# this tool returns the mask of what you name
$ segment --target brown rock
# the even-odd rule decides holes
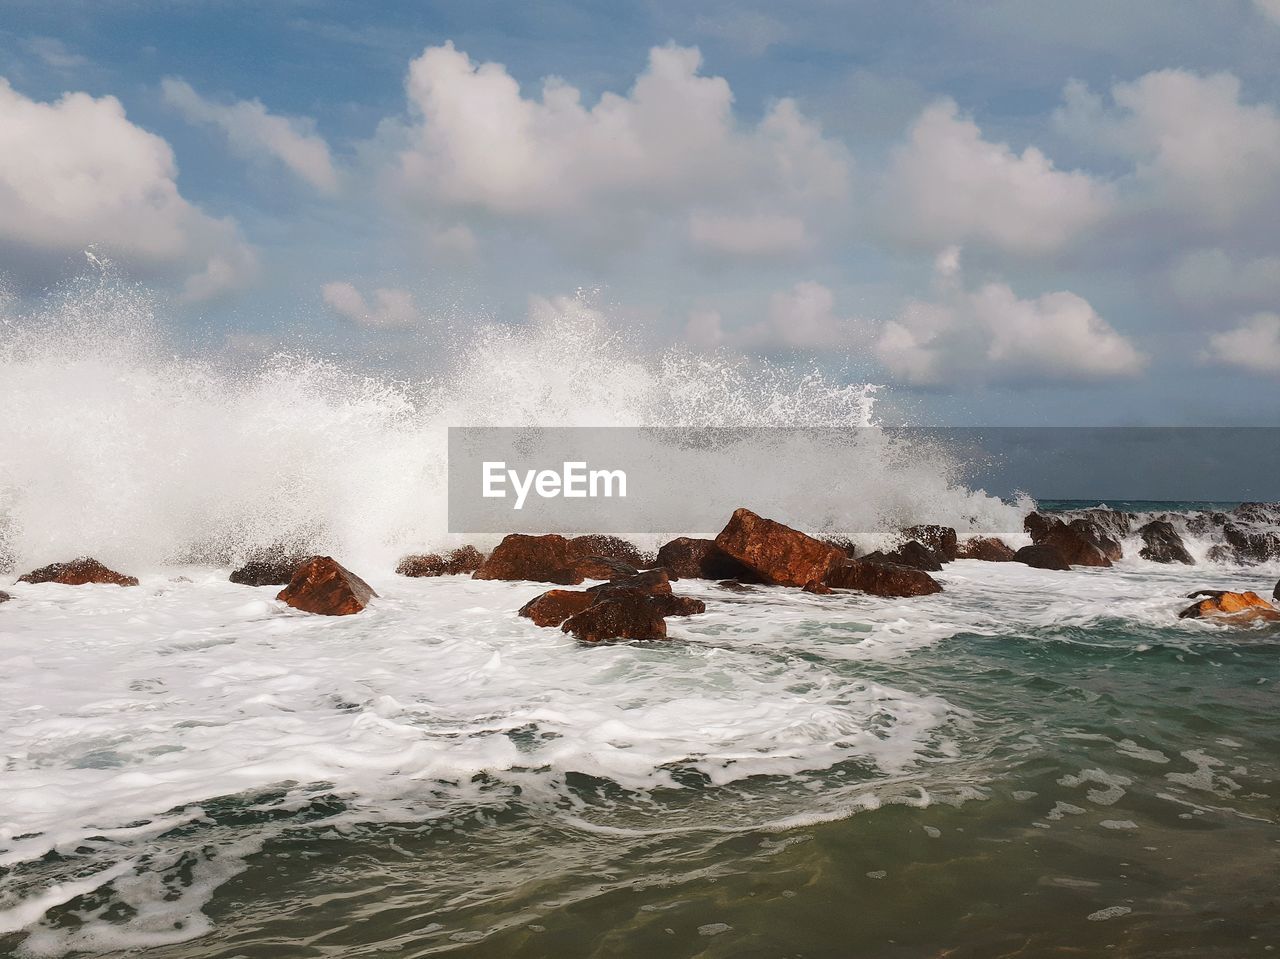
[[[297,569],[313,557],[307,556],[286,556],[277,554],[257,557],[248,561],[229,575],[229,581],[237,584],[257,587],[271,585],[284,585],[289,583]]]
[[[903,544],[891,552],[876,551],[859,558],[861,561],[903,566],[931,572],[942,571],[943,559],[933,551],[919,542],[914,540]]]
[[[657,640],[666,638],[667,632],[663,615],[649,596],[638,590],[617,589],[600,596],[592,605],[562,623],[561,630],[576,637],[580,642],[597,643],[615,640]]]
[[[1067,525],[1081,536],[1109,560],[1116,561],[1123,558],[1123,550],[1120,542],[1104,528],[1095,522],[1082,518],[1071,519]]]
[[[1280,620],[1280,611],[1264,599],[1252,591],[1241,593],[1225,591],[1204,599],[1185,609],[1179,614],[1179,618],[1200,618],[1212,616],[1229,616],[1237,621]]]
[[[1032,536],[1033,543],[1037,543],[1047,530],[1049,526],[1050,522],[1045,516],[1037,512],[1033,512],[1024,517],[1024,530]]]
[[[584,575],[573,568],[573,561],[578,558],[569,547],[568,540],[557,534],[538,536],[519,534],[508,534],[472,576],[481,580],[525,580],[575,586],[583,581]]]
[[[1052,547],[1058,551],[1069,566],[1110,567],[1112,562],[1101,546],[1093,542],[1081,529],[1067,525],[1058,520],[1052,520],[1038,537],[1033,532],[1033,540],[1036,546]]]
[[[586,591],[555,589],[541,594],[528,602],[519,611],[519,615],[530,619],[540,627],[558,626],[570,617],[585,610],[597,599],[596,595]]]
[[[716,585],[731,592],[744,593],[757,591],[756,586],[742,583],[736,580],[721,580]]]
[[[588,588],[586,592],[596,594],[603,593],[618,589],[636,589],[648,595],[670,595],[672,591],[669,575],[664,568],[657,568],[641,572],[635,572],[630,576],[606,583],[599,584]]]
[[[595,556],[618,560],[637,569],[651,567],[654,563],[652,554],[646,554],[629,541],[616,536],[597,534],[589,534],[575,537],[569,540],[569,548],[575,556]]]
[[[2,603],[10,601],[12,597],[6,592],[0,590],[0,603]]]
[[[857,560],[852,560],[831,568],[825,579],[825,584],[832,588],[851,589],[879,596],[892,597],[903,597],[927,595],[942,591],[942,587],[927,572],[907,567]]]
[[[705,602],[695,598],[670,594],[656,594],[650,596],[650,601],[661,616],[680,616],[684,617],[704,613],[706,609]]]
[[[572,561],[571,568],[585,579],[600,580],[616,580],[636,575],[638,571],[636,567],[618,559],[602,556],[584,556]]]
[[[804,592],[806,592],[817,595],[830,595],[833,591],[829,586],[822,582],[818,581],[811,581],[802,588]]]
[[[739,508],[715,540],[715,545],[722,551],[749,568],[769,584],[801,587],[814,580],[822,580],[834,563],[847,561],[842,552],[829,545],[782,524],[762,517],[744,508]]]
[[[1145,544],[1138,553],[1141,557],[1150,561],[1167,564],[1176,562],[1187,565],[1194,565],[1194,559],[1185,547],[1182,539],[1173,525],[1166,521],[1156,520],[1146,524],[1138,530]]]
[[[303,611],[323,615],[349,615],[362,611],[377,594],[369,585],[330,557],[317,555],[298,568],[289,584],[276,596],[278,600]]]
[[[1057,548],[1047,545],[1034,545],[1021,548],[1014,555],[1015,561],[1023,563],[1034,568],[1052,570],[1069,570],[1070,566]]]
[[[856,544],[850,539],[844,536],[832,536],[830,537],[824,537],[821,541],[843,553],[846,557],[851,559],[856,557],[858,552]]]
[[[137,578],[121,574],[106,567],[92,557],[81,557],[69,562],[52,564],[32,571],[20,577],[18,581],[35,584],[52,582],[65,585],[106,584],[122,586],[137,586],[139,582]]]
[[[920,525],[907,528],[903,530],[903,535],[912,540],[916,541],[940,557],[941,561],[945,563],[956,559],[958,545],[957,534],[954,528],[931,525]]]
[[[967,540],[957,548],[957,558],[978,560],[990,562],[1010,562],[1015,561],[1015,551],[1002,540],[994,537],[975,537]]]
[[[402,558],[396,569],[396,573],[408,577],[436,577],[446,575],[456,575],[476,572],[484,562],[484,555],[472,545],[466,545],[452,550],[445,554],[413,554]]]
[[[657,554],[656,565],[667,569],[673,578],[734,579],[747,579],[753,582],[758,578],[744,565],[721,551],[713,540],[684,537],[679,537],[661,546]]]

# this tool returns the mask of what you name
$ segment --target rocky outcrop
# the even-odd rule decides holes
[[[1091,520],[1083,518],[1074,518],[1067,524],[1069,528],[1077,533],[1087,542],[1110,561],[1116,561],[1123,558],[1123,549],[1119,540],[1108,532],[1106,528]],[[1081,563],[1077,565],[1094,565],[1089,563]],[[1050,538],[1055,534],[1050,530]]]
[[[665,639],[667,632],[664,616],[653,597],[637,589],[615,589],[597,595],[595,601],[584,610],[570,617],[561,624],[561,631],[572,635],[580,642],[592,644],[617,640],[651,641]]]
[[[1249,526],[1229,521],[1223,528],[1223,536],[1231,550],[1231,555],[1235,562],[1243,564],[1253,564],[1266,562],[1280,557],[1280,530],[1269,526],[1261,527]]]
[[[846,536],[830,536],[828,537],[823,537],[821,541],[843,553],[845,557],[851,559],[857,557],[858,549],[854,542]]]
[[[572,616],[583,611],[597,599],[596,595],[586,591],[574,590],[554,589],[541,594],[528,602],[518,611],[519,615],[530,619],[540,627],[558,626]]]
[[[1254,592],[1204,591],[1212,594],[1179,612],[1179,619],[1214,617],[1220,616],[1227,617],[1236,622],[1254,622],[1259,620],[1280,621],[1280,611]]]
[[[576,536],[569,540],[569,547],[572,553],[580,557],[593,556],[617,560],[637,569],[646,568],[655,565],[653,556],[642,551],[629,541],[616,536],[597,534]]]
[[[663,567],[634,573],[629,576],[620,578],[611,582],[603,583],[588,588],[587,592],[597,594],[620,588],[639,590],[649,595],[672,594],[672,589],[668,573]]]
[[[1194,565],[1194,559],[1187,550],[1177,530],[1171,523],[1161,520],[1153,520],[1137,530],[1145,545],[1138,551],[1141,558],[1154,562],[1167,564],[1176,563]]]
[[[652,603],[662,616],[677,616],[686,617],[706,612],[705,602],[695,598],[668,593],[651,595],[650,599]]]
[[[91,557],[81,557],[64,563],[55,563],[32,571],[20,577],[18,581],[31,584],[54,583],[74,586],[92,584],[105,584],[121,586],[137,586],[139,582],[137,578],[119,573],[110,569]]]
[[[559,626],[584,642],[595,643],[613,640],[652,640],[666,637],[666,628],[663,618],[667,616],[688,616],[705,612],[705,603],[698,599],[673,594],[667,572],[659,567],[611,582],[602,583],[584,590],[551,590],[536,597],[519,610],[519,614],[534,621],[539,626]]]
[[[823,542],[775,521],[762,517],[744,508],[738,508],[715,541],[715,545],[724,553],[746,566],[766,584],[802,587],[811,582],[823,580],[827,572],[835,563],[847,561],[842,552]]]
[[[584,579],[599,580],[615,580],[634,576],[638,571],[636,567],[616,558],[592,555],[578,558],[572,561],[570,568]]]
[[[366,582],[328,556],[317,556],[300,566],[289,583],[275,598],[290,606],[309,613],[333,616],[348,615],[361,612],[377,594]]]
[[[1070,566],[1060,552],[1054,547],[1047,545],[1031,545],[1019,549],[1014,555],[1014,560],[1037,569],[1058,570],[1068,570]]]
[[[403,557],[396,568],[396,573],[403,576],[416,578],[473,573],[481,567],[486,557],[472,545],[466,545],[452,550],[444,554],[415,554]]]
[[[570,547],[568,539],[557,534],[542,535],[508,534],[474,573],[473,578],[481,580],[523,580],[576,586],[584,581],[584,575],[574,568],[574,560],[579,558]]]
[[[906,597],[928,595],[942,591],[942,587],[926,572],[912,568],[863,560],[852,560],[833,567],[828,572],[824,581],[829,588],[850,589],[883,597]]]
[[[958,541],[956,529],[935,525],[919,525],[903,529],[904,536],[919,543],[938,556],[943,563],[957,559]]]
[[[1040,521],[1028,526],[1034,545],[1051,547],[1061,554],[1063,560],[1070,566],[1111,567],[1112,562],[1107,553],[1108,548],[1118,549],[1118,544],[1109,545],[1099,542],[1085,525],[1069,525],[1059,520],[1039,517]]]
[[[866,562],[904,566],[930,572],[942,571],[943,561],[941,556],[920,542],[913,540],[905,543],[890,552],[875,551],[858,558]]]
[[[679,537],[663,545],[658,552],[655,565],[667,569],[674,578],[733,579],[755,582],[757,578],[746,566],[727,555],[718,548],[713,540],[684,537]]]
[[[957,558],[978,560],[990,562],[1015,562],[1015,551],[1000,539],[992,537],[972,537],[957,547]]]
[[[247,561],[240,568],[233,570],[229,576],[229,581],[236,584],[256,587],[274,585],[286,585],[291,581],[297,569],[312,558],[311,556],[288,556],[276,553],[257,556]]]

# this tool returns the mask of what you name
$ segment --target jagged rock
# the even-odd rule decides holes
[[[595,594],[603,593],[618,589],[635,589],[650,595],[670,595],[672,591],[669,575],[664,568],[657,568],[639,572],[633,571],[632,575],[587,588],[587,592]]]
[[[1031,532],[1034,545],[1052,547],[1059,552],[1066,563],[1072,566],[1109,567],[1113,563],[1102,547],[1081,527],[1072,526],[1053,518]]]
[[[912,540],[889,552],[875,551],[858,558],[864,562],[868,562],[903,566],[931,572],[942,571],[943,559],[935,552],[918,541]]]
[[[1201,618],[1215,616],[1227,616],[1236,621],[1280,620],[1280,611],[1264,599],[1252,591],[1241,593],[1225,591],[1201,600],[1179,613],[1179,618]]]
[[[1123,551],[1121,543],[1098,524],[1088,519],[1078,518],[1071,520],[1067,525],[1093,546],[1108,560],[1115,561],[1123,558]],[[1055,533],[1051,530],[1048,538],[1052,539]],[[1080,563],[1077,565],[1095,565],[1091,563]]]
[[[286,585],[291,581],[297,569],[312,558],[311,556],[293,556],[271,555],[251,559],[238,569],[232,571],[228,581],[238,584],[257,587],[272,585]]]
[[[993,537],[973,537],[958,546],[957,553],[957,558],[978,560],[992,562],[1015,562],[1015,551],[1000,539]]]
[[[1052,570],[1069,570],[1069,565],[1059,550],[1052,546],[1046,545],[1031,545],[1019,549],[1014,556],[1015,561],[1023,563],[1034,568]]]
[[[851,559],[856,557],[858,551],[855,543],[847,537],[843,536],[832,536],[830,537],[824,537],[821,541],[843,553],[845,557]]]
[[[574,590],[554,589],[541,594],[528,602],[518,611],[519,615],[530,619],[540,627],[558,626],[572,616],[583,611],[595,601],[596,595],[586,591]]]
[[[275,598],[295,608],[315,614],[337,616],[357,613],[365,609],[371,599],[378,595],[366,582],[328,556],[316,556],[299,567],[288,585]]]
[[[847,561],[840,551],[812,537],[772,520],[764,518],[745,508],[738,508],[715,540],[715,545],[722,551],[749,568],[768,584],[801,587],[812,581],[822,580],[834,563]]]
[[[637,589],[616,589],[599,596],[589,607],[561,623],[562,631],[572,635],[581,642],[596,643],[614,640],[659,640],[667,637],[666,624],[662,613],[652,597]]]
[[[684,537],[679,537],[661,546],[657,554],[656,566],[667,569],[674,578],[728,579],[748,579],[753,581],[757,578],[746,566],[727,555],[718,548],[713,540]]]
[[[1093,529],[1116,540],[1120,540],[1130,535],[1132,528],[1132,517],[1129,513],[1110,509],[1096,508],[1090,508],[1074,514],[1078,518],[1087,522]]]
[[[616,558],[592,555],[578,558],[572,561],[571,568],[585,579],[600,580],[615,580],[634,576],[638,571],[636,567]]]
[[[568,540],[557,534],[537,536],[522,534],[508,534],[473,574],[473,578],[481,580],[524,580],[574,586],[583,582],[584,575],[572,566],[577,557],[570,548]]]
[[[1280,557],[1280,531],[1272,527],[1260,528],[1249,528],[1229,521],[1223,528],[1223,535],[1227,544],[1231,548],[1234,561],[1243,564],[1252,564],[1265,562]]]
[[[910,539],[916,541],[938,556],[943,563],[952,561],[957,558],[958,542],[956,529],[937,525],[919,525],[904,529],[903,534]]]
[[[817,595],[830,595],[833,591],[830,586],[820,581],[813,581],[807,584],[801,589],[805,592]]]
[[[864,559],[848,561],[829,569],[824,581],[827,586],[840,589],[852,589],[878,596],[891,597],[905,597],[927,595],[942,591],[942,587],[926,571],[884,563],[869,562]]]
[[[704,601],[691,597],[659,593],[650,596],[650,601],[662,616],[680,616],[685,617],[706,612],[706,606]]]
[[[81,557],[65,563],[55,563],[32,571],[20,577],[18,581],[32,584],[49,583],[56,583],[73,586],[91,584],[106,584],[122,586],[136,586],[140,583],[137,578],[113,571],[91,557]]]
[[[472,545],[466,545],[452,550],[445,554],[414,554],[403,557],[396,568],[396,573],[403,576],[416,578],[473,573],[481,567],[486,557]]]
[[[569,548],[577,556],[595,556],[618,560],[637,569],[647,568],[654,565],[654,557],[642,551],[629,541],[616,536],[597,534],[589,534],[575,537],[569,540]]]
[[[1050,524],[1050,520],[1038,512],[1031,512],[1025,517],[1023,522],[1024,530],[1032,537],[1033,543],[1037,542],[1047,531]]]
[[[1157,563],[1180,563],[1193,566],[1194,560],[1188,551],[1176,529],[1171,523],[1161,520],[1153,520],[1137,530],[1145,544],[1139,552],[1140,557]]]
[[[6,592],[0,590],[0,603],[2,603],[10,601],[12,597]]]

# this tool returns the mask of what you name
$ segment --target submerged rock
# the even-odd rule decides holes
[[[0,603],[2,603],[10,601],[12,597],[6,592],[0,590]]]
[[[650,596],[651,602],[662,616],[680,616],[684,617],[704,613],[706,609],[705,602],[699,599],[670,593],[664,594],[659,593]]]
[[[106,584],[122,586],[136,586],[140,583],[137,578],[119,573],[110,569],[91,557],[81,557],[68,562],[52,564],[32,571],[20,577],[18,581],[32,584],[55,583],[66,585]]]
[[[586,591],[555,589],[543,593],[526,603],[518,612],[520,616],[528,618],[541,627],[558,626],[567,619],[589,607],[596,600],[596,595]]]
[[[584,581],[584,575],[573,567],[574,560],[579,558],[570,547],[567,538],[557,534],[542,535],[508,534],[473,574],[473,578],[481,580],[524,580],[576,586]]]
[[[475,572],[484,563],[484,555],[472,545],[466,545],[452,550],[444,554],[414,554],[403,557],[397,566],[396,573],[403,576],[416,578],[466,574]]]
[[[1047,545],[1031,545],[1019,549],[1014,556],[1014,560],[1034,568],[1052,570],[1069,570],[1070,566],[1057,548]]]
[[[277,599],[302,611],[323,615],[337,616],[357,613],[365,609],[370,600],[378,595],[367,583],[330,557],[318,555],[299,567],[288,585],[277,595]]]
[[[713,540],[687,537],[679,537],[665,544],[659,549],[656,560],[656,566],[667,569],[674,578],[729,579],[749,579],[754,581],[757,577],[744,565],[721,551]]]
[[[666,625],[654,626],[666,616],[688,616],[705,612],[705,604],[701,600],[672,594],[668,573],[659,568],[636,573],[628,577],[579,590],[551,590],[536,597],[519,610],[519,615],[532,619],[539,626],[560,626],[584,642],[595,643],[616,639],[631,640],[661,639],[666,636]]]
[[[990,562],[1015,562],[1015,551],[1002,540],[994,537],[972,537],[957,547],[957,558],[978,560]]]
[[[1229,617],[1237,622],[1262,620],[1273,621],[1280,621],[1280,611],[1266,600],[1251,591],[1241,593],[1224,591],[1203,599],[1179,613],[1179,619],[1221,616]]]
[[[312,556],[290,556],[276,555],[259,557],[248,561],[229,575],[229,581],[237,584],[257,587],[271,585],[286,585],[291,581],[298,568],[310,560]]]
[[[919,525],[904,529],[903,534],[910,539],[916,541],[938,556],[943,563],[957,559],[958,545],[957,531],[953,528],[934,525]]]
[[[654,598],[637,589],[620,589],[599,594],[590,606],[561,623],[562,631],[572,635],[581,642],[596,643],[614,640],[664,640],[667,635],[665,619]]]
[[[842,552],[823,542],[775,521],[762,517],[744,508],[738,508],[714,542],[723,552],[746,566],[767,584],[803,587],[810,582],[823,580],[827,572],[835,563],[848,561]]]
[[[1180,563],[1193,566],[1195,560],[1187,550],[1180,535],[1172,524],[1162,520],[1153,520],[1137,530],[1145,544],[1139,551],[1140,557],[1157,563]]]
[[[943,591],[941,585],[924,571],[907,567],[863,560],[847,561],[829,570],[824,581],[827,586],[840,589],[852,589],[878,596],[891,597],[905,597],[927,595]]]

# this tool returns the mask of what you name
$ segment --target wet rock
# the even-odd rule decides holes
[[[1273,591],[1273,598],[1278,601],[1280,601],[1280,582],[1277,582],[1276,586]]]
[[[679,537],[661,546],[656,557],[656,566],[667,569],[674,578],[728,579],[747,579],[753,581],[757,578],[747,567],[721,551],[713,540],[685,537]]]
[[[921,543],[913,540],[903,544],[891,552],[875,551],[859,558],[865,562],[897,565],[932,572],[942,571],[943,559],[936,553]]]
[[[576,536],[569,540],[569,548],[577,556],[594,556],[617,560],[637,569],[647,568],[655,565],[653,555],[643,552],[631,542],[616,536],[597,534]]]
[[[18,581],[32,584],[49,583],[59,583],[65,585],[108,584],[122,586],[137,586],[139,582],[137,578],[119,573],[110,569],[91,557],[81,557],[65,563],[55,563],[32,571],[20,577]]]
[[[1014,556],[1015,561],[1023,563],[1034,568],[1052,570],[1068,570],[1070,566],[1059,550],[1052,546],[1046,545],[1031,545],[1019,549]]]
[[[586,609],[596,600],[597,596],[587,591],[555,589],[541,594],[528,602],[518,611],[518,615],[531,619],[539,627],[559,626],[567,619]]]
[[[1084,520],[1098,535],[1104,535],[1116,540],[1121,540],[1129,535],[1132,530],[1132,515],[1126,512],[1109,509],[1097,508],[1091,508],[1072,514],[1077,518]]]
[[[744,508],[739,508],[715,540],[715,545],[722,551],[749,568],[767,584],[801,587],[812,581],[822,580],[834,563],[847,561],[842,553],[829,545],[780,523],[762,517]]]
[[[927,595],[942,591],[942,587],[926,571],[884,563],[869,562],[864,559],[845,562],[829,569],[824,581],[827,586],[839,589],[852,589],[878,596],[891,597],[905,597]]]
[[[324,615],[337,616],[357,613],[365,609],[371,599],[378,595],[366,582],[328,556],[316,556],[299,567],[290,582],[275,598],[301,611]]]
[[[858,550],[856,544],[847,537],[843,536],[822,537],[822,542],[840,551],[847,558],[851,559],[856,557]]]
[[[743,593],[753,592],[758,591],[754,585],[746,584],[736,580],[723,580],[715,584],[719,587],[732,592]]]
[[[618,589],[635,589],[650,595],[670,595],[672,591],[669,575],[663,567],[639,572],[632,571],[632,575],[613,581],[596,585],[588,588],[587,593],[598,594]]]
[[[396,573],[403,576],[416,578],[473,573],[481,567],[486,557],[472,545],[466,545],[452,550],[444,554],[414,554],[403,557],[397,566]]]
[[[978,560],[990,562],[1015,562],[1015,551],[1002,540],[994,537],[972,537],[957,547],[957,558]]]
[[[565,620],[561,626],[562,631],[585,643],[597,643],[618,640],[659,640],[667,637],[666,622],[652,597],[637,589],[616,589],[599,596],[589,607]]]
[[[286,585],[291,581],[297,569],[312,558],[311,556],[296,556],[268,555],[251,559],[229,574],[229,581],[237,584],[257,587],[272,585]]]
[[[614,580],[626,578],[636,575],[638,571],[636,567],[619,559],[609,557],[592,555],[578,558],[572,562],[571,568],[584,579],[601,580]]]
[[[661,616],[680,616],[684,617],[704,613],[706,609],[705,602],[699,599],[669,593],[665,594],[652,594],[649,599]]]
[[[580,558],[570,549],[568,540],[557,534],[542,535],[508,534],[473,574],[473,578],[481,580],[522,580],[553,583],[563,585],[574,585],[582,583],[585,576],[573,567],[574,560]]]
[[[1179,619],[1227,616],[1238,622],[1243,621],[1251,622],[1261,620],[1280,621],[1280,612],[1266,600],[1251,591],[1241,593],[1225,591],[1201,600],[1179,613]]]
[[[1161,520],[1153,520],[1137,530],[1145,544],[1139,551],[1140,557],[1158,563],[1177,563],[1193,565],[1195,560],[1187,550],[1177,530],[1171,523]]]
[[[920,525],[907,528],[903,530],[904,536],[919,543],[938,556],[943,563],[952,561],[957,558],[958,541],[956,530],[952,528],[935,525]]]
[[[807,584],[801,589],[805,592],[817,595],[827,595],[832,594],[833,590],[827,585],[820,581],[813,581]]]
[[[1023,522],[1024,530],[1032,537],[1033,543],[1038,542],[1048,530],[1050,524],[1050,520],[1038,512],[1032,512],[1025,517]]]
[[[0,603],[2,603],[10,601],[12,597],[6,592],[0,590]]]
[[[1119,540],[1112,536],[1102,527],[1089,519],[1077,518],[1072,520],[1067,524],[1069,528],[1077,533],[1107,559],[1111,561],[1116,561],[1123,558],[1123,549]],[[1052,529],[1047,538],[1051,539],[1055,535]],[[1077,565],[1094,565],[1090,563],[1080,563]]]
[[[1102,546],[1081,527],[1070,526],[1055,518],[1047,521],[1031,533],[1034,545],[1051,547],[1057,550],[1067,564],[1073,566],[1110,567],[1112,562]]]
[[[1251,527],[1229,521],[1223,528],[1223,537],[1230,548],[1233,561],[1243,564],[1254,564],[1280,558],[1280,531],[1272,527]]]

